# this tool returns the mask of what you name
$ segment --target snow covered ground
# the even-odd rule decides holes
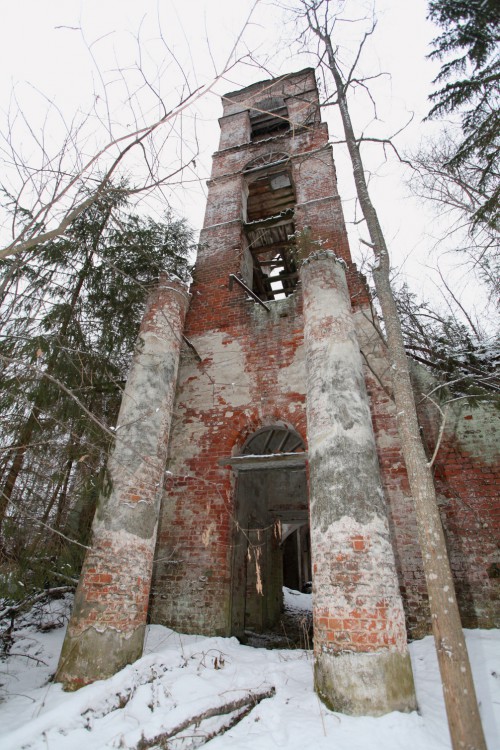
[[[215,707],[242,704],[248,693],[261,694],[275,689],[273,696],[258,702],[242,720],[204,746],[214,750],[274,750],[278,748],[327,750],[445,750],[450,744],[432,638],[426,638],[410,645],[420,712],[408,714],[392,713],[381,718],[351,717],[328,711],[313,692],[311,652],[300,650],[264,650],[240,645],[235,638],[211,638],[181,635],[161,626],[150,626],[143,658],[108,680],[89,685],[75,693],[64,693],[60,686],[49,681],[56,668],[65,628],[52,626],[61,624],[69,602],[61,600],[48,604],[36,614],[40,630],[35,628],[33,613],[19,624],[8,659],[0,662],[0,728],[2,750],[92,750],[96,748],[137,748],[161,747],[147,740],[167,736],[171,729],[185,725],[184,740],[168,741],[168,749],[181,750],[197,747],[207,734],[216,732],[242,709],[237,708],[232,714],[200,720],[199,727],[188,722],[193,717],[200,717]],[[489,750],[500,749],[500,631],[467,631],[467,640]],[[298,611],[308,608],[311,597],[286,591],[287,606]]]

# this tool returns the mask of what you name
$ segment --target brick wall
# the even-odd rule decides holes
[[[230,626],[231,552],[235,527],[234,478],[230,469],[218,465],[219,460],[237,453],[248,436],[261,426],[279,421],[288,422],[305,436],[303,336],[301,321],[301,300],[298,294],[273,305],[271,314],[246,298],[242,289],[227,290],[227,273],[222,284],[210,294],[211,310],[206,312],[209,330],[200,331],[200,318],[204,320],[203,301],[195,286],[186,332],[203,361],[197,362],[192,351],[183,354],[170,450],[169,472],[159,533],[160,545],[157,557],[173,558],[158,562],[154,585],[153,618],[188,631],[228,633]]]
[[[466,401],[456,401],[449,404],[445,428],[434,465],[434,473],[445,534],[463,623],[469,627],[500,627],[500,502],[499,498],[500,478],[500,414],[493,404],[471,407]],[[436,408],[419,395],[434,388],[437,384],[428,373],[415,367],[415,379],[420,421],[429,456],[433,455],[439,431],[439,421]],[[448,393],[441,397],[446,400]]]

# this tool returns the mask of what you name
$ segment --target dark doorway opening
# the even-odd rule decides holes
[[[232,634],[251,645],[292,645],[283,628],[283,585],[294,588],[291,584],[302,587],[310,578],[310,549],[308,529],[308,505],[304,442],[297,432],[282,422],[257,431],[245,442],[241,455],[230,460],[231,467],[237,471],[235,502],[235,527],[232,572]]]
[[[301,525],[295,524],[289,524],[283,525],[282,530],[283,570],[283,585],[291,589],[306,593],[310,593],[311,582],[312,578],[309,524],[306,523]]]

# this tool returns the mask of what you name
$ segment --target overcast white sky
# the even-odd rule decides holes
[[[149,80],[159,84],[168,106],[177,102],[187,78],[191,86],[207,84],[222,69],[251,9],[254,0],[60,0],[21,0],[16,4],[3,0],[0,46],[2,56],[0,79],[0,121],[11,104],[13,91],[37,133],[42,130],[48,100],[57,104],[68,123],[77,111],[89,112],[95,103],[102,119],[107,114],[103,94],[103,79],[108,83],[110,123],[126,127],[130,113],[122,107],[127,95],[145,85],[133,68],[140,62]],[[367,99],[359,91],[352,102],[352,114],[358,131],[384,138],[400,129],[413,116],[411,124],[397,139],[398,148],[415,147],[428,133],[436,132],[437,125],[421,123],[428,110],[428,98],[437,66],[425,59],[436,31],[426,19],[427,0],[374,0],[378,24],[361,61],[361,70],[369,76],[382,70],[390,74],[371,85],[378,104],[377,122]],[[217,149],[221,94],[268,77],[315,64],[312,57],[298,54],[290,43],[295,36],[294,26],[272,2],[260,0],[238,46],[238,56],[248,49],[267,67],[264,71],[248,61],[233,68],[216,87],[187,113],[170,136],[164,159],[174,167],[180,159],[196,155],[196,167],[183,174],[184,186],[175,185],[167,196],[174,208],[185,215],[197,230],[202,224],[204,207],[204,181],[210,174],[210,155]],[[430,292],[431,283],[423,280],[427,272],[434,219],[409,196],[402,180],[403,172],[392,157],[387,162],[379,145],[365,147],[365,157],[372,175],[372,197],[380,213],[395,264],[403,266],[413,284]],[[333,146],[347,219],[352,215],[353,191],[343,145]],[[55,148],[63,131],[52,114],[46,129],[47,142]],[[359,32],[352,24],[344,24],[341,37],[346,57],[355,46],[350,36]],[[347,0],[350,15],[362,17],[372,5],[364,0]],[[332,110],[326,110],[333,142],[340,137],[340,127]],[[19,145],[28,160],[34,152],[25,129]],[[95,134],[104,126],[93,114],[86,126]],[[353,256],[358,257],[361,247],[354,235],[351,242]],[[86,143],[89,154],[97,136],[90,135]],[[153,106],[151,97],[140,100],[143,108]],[[125,70],[126,88],[117,69]],[[191,128],[195,115],[197,120],[196,132]]]

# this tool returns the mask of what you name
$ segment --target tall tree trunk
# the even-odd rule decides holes
[[[0,533],[1,531],[8,505],[18,478],[23,466],[24,458],[32,436],[38,425],[38,419],[40,414],[40,410],[36,405],[31,411],[29,416],[23,426],[15,445],[11,447],[12,455],[12,459],[10,467],[6,472],[5,480],[0,491]]]
[[[345,87],[338,67],[330,36],[322,29],[314,24],[308,13],[309,26],[325,45],[329,68],[334,79],[346,139],[351,159],[358,198],[367,224],[376,261],[374,279],[385,325],[399,432],[411,490],[415,505],[419,537],[429,597],[433,631],[441,676],[453,750],[486,750],[486,746],[477,703],[470,665],[461,624],[432,475],[421,439],[409,370],[398,313],[390,284],[390,261],[388,251],[378,217],[369,195],[361,157],[350,118]]]
[[[55,530],[59,531],[61,528],[63,516],[66,510],[68,498],[68,488],[75,457],[70,456],[66,465],[64,481],[63,485],[59,494],[54,526]]]

